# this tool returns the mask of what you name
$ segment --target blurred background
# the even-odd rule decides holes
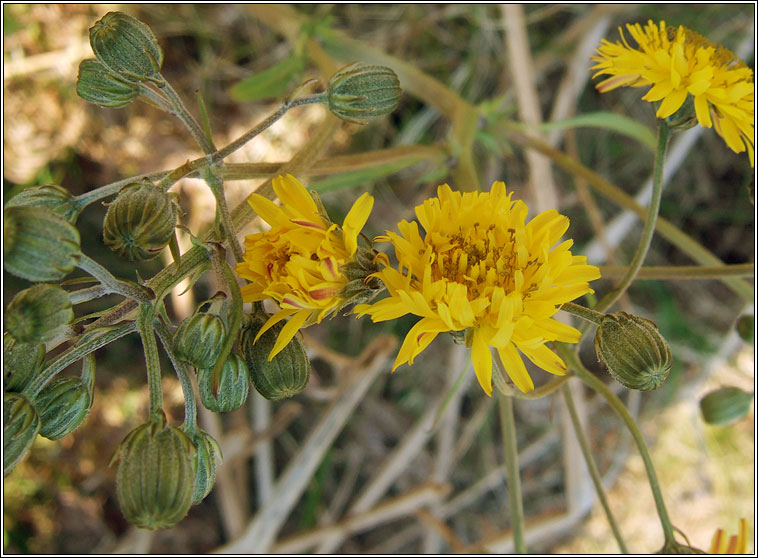
[[[628,263],[639,238],[641,222],[570,175],[510,143],[500,124],[507,120],[528,120],[542,137],[630,194],[636,196],[652,173],[653,152],[635,139],[600,127],[540,128],[536,125],[607,110],[627,116],[654,132],[655,118],[651,104],[639,100],[645,89],[620,89],[600,96],[592,86],[589,56],[603,37],[616,42],[620,25],[651,20],[688,27],[731,49],[754,68],[754,5],[526,5],[519,9],[494,5],[304,5],[268,8],[250,5],[3,5],[3,199],[28,186],[55,182],[78,194],[129,176],[171,169],[201,154],[177,120],[142,102],[114,111],[86,103],[74,92],[79,61],[92,56],[87,29],[108,11],[123,10],[151,26],[165,53],[163,72],[197,116],[196,91],[203,92],[217,146],[225,145],[278,108],[278,100],[306,78],[328,79],[314,63],[313,38],[337,67],[361,58],[348,51],[333,53],[329,37],[345,35],[415,66],[481,109],[473,139],[473,167],[483,188],[499,179],[529,204],[546,191],[570,221],[576,251],[597,263]],[[120,439],[144,419],[148,401],[142,347],[133,335],[97,351],[96,397],[90,417],[78,431],[56,443],[39,437],[27,458],[3,481],[3,544],[5,553],[202,553],[233,543],[271,506],[271,484],[298,456],[312,430],[345,392],[352,374],[375,374],[361,401],[322,456],[269,550],[295,552],[394,553],[510,551],[508,501],[503,478],[500,428],[495,406],[467,372],[456,392],[453,388],[471,358],[443,335],[410,366],[389,373],[396,346],[416,319],[408,317],[383,324],[341,318],[308,328],[305,333],[313,368],[310,387],[290,401],[268,404],[252,393],[246,409],[221,416],[201,415],[202,427],[216,435],[226,453],[215,490],[175,528],[155,533],[137,532],[122,519],[115,496],[116,468],[107,465]],[[651,394],[618,392],[638,417],[652,452],[672,519],[694,546],[706,549],[717,527],[735,533],[740,516],[748,518],[751,542],[755,524],[755,412],[730,427],[707,427],[699,414],[698,401],[709,390],[726,384],[754,390],[754,349],[735,334],[734,322],[753,308],[720,281],[635,281],[619,307],[654,320],[672,347],[676,363],[666,384]],[[318,192],[337,223],[362,191],[371,191],[377,202],[365,232],[370,238],[404,218],[443,181],[462,188],[449,116],[406,93],[394,114],[365,126],[341,125],[326,156],[333,157],[407,145],[446,145],[452,156],[349,173],[300,177]],[[601,509],[594,502],[581,459],[566,436],[560,397],[515,402],[525,509],[531,552],[618,553]],[[754,261],[754,173],[745,154],[733,154],[715,132],[695,128],[674,138],[666,169],[671,172],[660,214],[729,264]],[[663,540],[641,459],[615,416],[599,398],[577,385],[575,390],[612,507],[632,552],[658,551]],[[285,162],[300,150],[326,115],[322,106],[298,108],[230,158],[230,162]],[[136,265],[118,259],[102,243],[103,204],[92,204],[78,219],[84,252],[123,278],[150,277],[170,260],[161,258]],[[184,179],[173,188],[180,196],[184,224],[197,234],[212,222],[215,201],[199,179]],[[172,297],[166,305],[177,323],[217,289],[208,273],[189,294]],[[656,236],[646,265],[692,265],[693,261],[670,243]],[[181,389],[166,363],[163,382],[169,420],[178,425],[183,415]],[[238,205],[263,179],[227,182],[230,206]],[[77,316],[97,312],[118,301],[106,298],[77,307]],[[610,382],[586,341],[581,354],[586,365]],[[5,301],[29,284],[4,273]],[[349,511],[367,514],[361,524],[343,521]],[[603,279],[592,285],[601,297],[611,284]],[[538,385],[549,374],[533,372]],[[243,233],[260,229],[255,221]]]

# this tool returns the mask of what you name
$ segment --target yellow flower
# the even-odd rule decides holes
[[[373,204],[373,197],[367,193],[360,196],[348,213],[341,227],[332,223],[299,181],[291,175],[276,177],[273,181],[273,188],[283,206],[278,205],[258,194],[251,194],[249,202],[258,215],[272,227],[269,231],[250,235],[245,240],[246,251],[243,262],[239,263],[236,269],[237,274],[251,282],[241,289],[246,303],[272,298],[279,303],[280,308],[262,327],[255,340],[276,323],[289,318],[269,355],[270,360],[284,348],[300,328],[318,322],[359,298],[369,288],[366,277],[377,269],[373,264],[376,252],[358,248],[357,239],[370,214]]]
[[[682,26],[678,28],[666,27],[665,22],[655,24],[650,20],[644,28],[639,24],[626,26],[639,48],[631,47],[619,28],[623,43],[612,43],[604,39],[591,60],[599,62],[590,69],[598,71],[593,77],[604,74],[611,75],[596,86],[601,93],[623,86],[640,87],[653,86],[642,98],[650,102],[660,102],[656,115],[664,119],[674,114],[687,102],[692,102],[699,125],[709,128],[713,126],[731,149],[738,153],[747,150],[752,167],[754,163],[754,94],[753,71],[725,47],[712,43],[699,34]]]
[[[717,529],[712,539],[709,554],[747,554],[747,520],[743,518],[739,524],[739,535],[733,535],[727,540],[723,529]]]
[[[416,222],[401,221],[398,225],[400,235],[387,231],[387,236],[375,239],[392,242],[399,264],[398,269],[387,266],[376,274],[386,286],[390,296],[376,303],[356,305],[355,312],[361,315],[369,314],[374,322],[395,319],[409,313],[422,317],[408,332],[392,370],[405,363],[412,364],[415,357],[428,346],[439,333],[465,330],[477,378],[487,395],[492,394],[492,358],[490,347],[496,348],[509,376],[520,390],[526,392],[534,388],[519,351],[540,367],[554,374],[563,375],[566,369],[564,362],[544,344],[549,341],[579,342],[580,331],[552,318],[560,305],[590,292],[588,281],[599,278],[599,268],[586,264],[586,257],[571,255],[572,239],[554,246],[568,228],[569,220],[554,210],[545,211],[526,223],[528,208],[522,201],[512,201],[503,182],[495,182],[490,192],[455,192],[447,185],[439,186],[437,196],[416,207],[416,215],[426,234],[422,237]]]

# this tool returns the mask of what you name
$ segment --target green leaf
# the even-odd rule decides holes
[[[534,127],[544,131],[585,127],[605,129],[625,135],[634,139],[653,150],[656,145],[656,136],[649,128],[630,118],[611,112],[595,112],[585,114],[561,121],[545,123]]]
[[[305,58],[293,50],[288,56],[274,65],[239,82],[231,88],[230,93],[235,100],[243,102],[284,96],[296,81],[300,78],[305,66]]]
[[[410,166],[418,162],[418,160],[410,159],[379,165],[371,168],[355,170],[332,175],[312,183],[309,187],[321,193],[356,187],[379,179]]]

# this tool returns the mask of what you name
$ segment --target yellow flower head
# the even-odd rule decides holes
[[[262,327],[255,340],[276,323],[289,317],[269,356],[269,360],[284,348],[300,328],[322,320],[326,315],[333,314],[366,292],[366,276],[377,269],[372,266],[375,253],[358,247],[357,239],[370,214],[373,204],[373,197],[367,193],[360,196],[346,216],[342,227],[334,224],[297,179],[289,175],[273,179],[273,188],[283,206],[278,205],[258,194],[251,194],[249,202],[258,215],[272,227],[269,231],[250,235],[245,240],[246,251],[243,262],[239,263],[236,269],[237,274],[251,282],[241,289],[246,303],[272,298],[279,303],[280,309]]]
[[[549,341],[579,342],[580,331],[551,318],[560,305],[592,291],[587,282],[600,277],[598,267],[586,264],[586,257],[571,255],[572,239],[555,245],[568,228],[569,220],[554,210],[545,211],[526,224],[528,208],[522,201],[512,201],[503,182],[494,182],[490,192],[455,192],[447,185],[438,186],[438,195],[415,208],[417,219],[426,232],[422,238],[417,222],[402,221],[398,224],[399,234],[387,231],[387,235],[376,239],[393,243],[399,264],[398,269],[387,266],[376,274],[386,286],[390,296],[376,303],[356,305],[356,314],[369,314],[374,322],[394,319],[409,313],[422,317],[408,333],[396,359],[393,370],[403,363],[410,363],[441,332],[468,330],[466,336],[471,348],[475,372],[482,387],[489,396],[492,392],[492,359],[490,347],[497,349],[508,374],[519,389],[526,392],[534,388],[519,351],[540,367],[554,374],[563,375],[566,369],[564,362],[544,344]]]
[[[747,554],[747,520],[743,518],[739,524],[739,535],[733,535],[727,540],[725,533],[723,529],[717,529],[712,539],[711,545],[709,550],[709,554]]]
[[[655,23],[650,20],[644,28],[639,24],[627,25],[627,29],[639,46],[635,49],[628,44],[622,30],[619,29],[623,43],[612,43],[604,39],[591,59],[597,63],[591,70],[598,70],[594,77],[604,74],[611,75],[596,86],[601,93],[623,86],[640,87],[653,86],[642,98],[650,102],[661,102],[656,114],[661,119],[674,115],[686,102],[692,102],[699,125],[709,128],[713,126],[731,149],[738,153],[747,150],[752,167],[754,163],[754,94],[753,71],[724,46],[712,43],[699,34],[682,26],[678,28],[666,27],[665,22]]]

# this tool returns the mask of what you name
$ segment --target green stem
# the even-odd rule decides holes
[[[213,148],[213,152],[217,151],[215,144],[213,140],[212,132],[206,106],[202,92],[198,89],[197,94],[198,106],[200,111],[201,117],[201,121],[203,128],[204,133],[209,142]]]
[[[82,253],[79,262],[77,266],[94,277],[108,289],[109,293],[116,293],[138,301],[147,301],[152,299],[151,293],[145,287],[132,283],[119,280],[114,277],[108,270],[92,259]]]
[[[755,263],[749,263],[720,265],[712,266],[643,266],[636,275],[635,280],[690,280],[719,279],[729,277],[750,277],[755,275]],[[621,278],[628,271],[628,266],[598,266],[602,277],[608,279]]]
[[[147,373],[150,402],[150,417],[158,415],[162,411],[163,405],[163,397],[162,393],[160,361],[153,325],[155,314],[155,306],[150,303],[142,303],[140,306],[137,321],[137,328],[139,332],[143,343]]]
[[[172,336],[163,322],[159,319],[154,321],[154,327],[164,349],[170,360],[182,387],[185,403],[185,407],[184,432],[191,433],[197,431],[197,413],[195,396],[191,381],[185,365],[177,359],[173,350]]]
[[[664,534],[666,542],[674,542],[674,528],[669,517],[663,498],[655,469],[643,436],[636,422],[623,403],[604,382],[587,370],[573,351],[567,349],[561,351],[570,366],[574,368],[581,380],[604,398],[625,424],[636,443],[641,455],[644,464],[655,503]]]
[[[196,120],[187,109],[180,97],[168,81],[162,77],[162,82],[158,86],[166,95],[176,115],[185,125],[204,152],[209,155],[216,151],[212,143],[206,136],[202,129]]]
[[[203,178],[209,186],[216,200],[218,216],[220,215],[223,228],[223,233],[231,246],[236,262],[241,262],[244,256],[244,252],[237,237],[232,218],[225,196],[223,180],[220,177],[214,165],[212,165],[203,170]]]
[[[103,285],[101,284],[71,292],[68,294],[72,305],[75,305],[99,298],[110,294],[109,290]]]
[[[560,309],[583,319],[594,324],[599,325],[606,314],[569,302],[562,304]]]
[[[32,400],[53,377],[68,366],[96,350],[136,330],[135,322],[130,322],[118,326],[114,326],[97,336],[94,332],[83,335],[77,343],[55,357],[42,371],[37,374],[24,389],[22,393]]]
[[[624,293],[633,281],[642,265],[648,252],[654,232],[659,211],[663,188],[663,170],[666,150],[671,134],[671,130],[663,120],[658,119],[658,133],[653,178],[653,189],[641,238],[634,256],[625,275],[617,286],[603,297],[596,307],[598,311],[603,312],[609,309]]]
[[[180,262],[181,257],[181,251],[178,242],[177,235],[175,230],[169,242],[169,247],[174,263]]]
[[[623,554],[629,553],[609,505],[600,474],[592,454],[581,423],[578,416],[570,389],[567,385],[563,385],[561,389],[563,396],[567,406],[574,430],[598,496],[602,505],[606,516],[620,549]]]
[[[507,475],[507,487],[509,495],[511,521],[513,528],[514,549],[517,554],[526,554],[526,547],[524,533],[524,521],[523,506],[519,472],[517,443],[512,398],[498,393],[499,410],[503,439],[505,464]]]

